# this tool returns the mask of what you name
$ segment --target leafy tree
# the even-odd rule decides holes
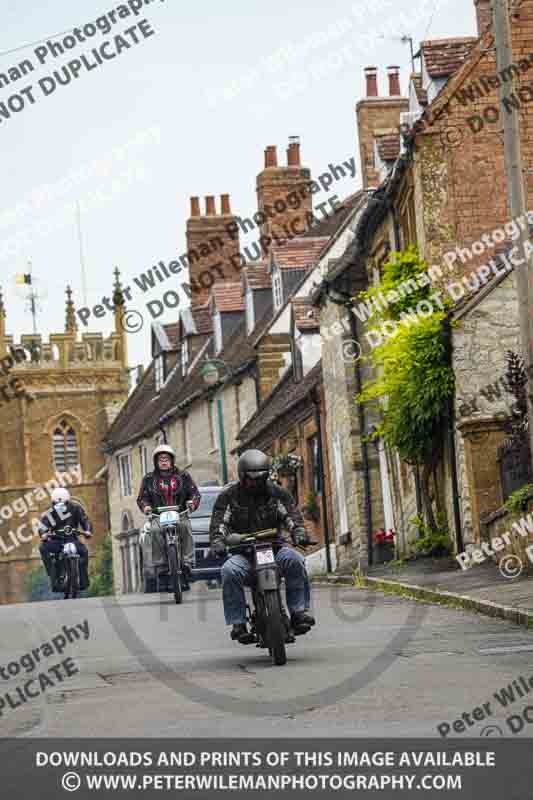
[[[358,402],[379,401],[381,421],[373,435],[383,437],[388,445],[396,449],[403,461],[421,467],[421,487],[425,514],[430,528],[437,529],[431,502],[430,478],[441,458],[445,431],[448,424],[449,402],[455,390],[454,374],[451,365],[449,341],[445,311],[434,310],[431,315],[417,318],[406,324],[399,323],[395,333],[372,351],[370,358],[376,369],[376,377],[370,381],[357,398]],[[366,296],[395,289],[407,280],[426,273],[427,266],[413,247],[403,253],[393,253],[390,261],[385,264],[382,283],[367,292]],[[397,302],[373,318],[375,325],[389,319],[398,320],[407,307]],[[420,299],[427,299],[435,288],[424,285],[418,293],[405,297],[403,303],[410,297],[409,305],[412,309]]]

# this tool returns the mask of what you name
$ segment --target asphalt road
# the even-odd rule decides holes
[[[220,590],[206,590],[203,585],[194,587],[182,606],[174,606],[170,595],[130,595],[120,598],[38,603],[0,607],[0,680],[1,736],[159,737],[212,736],[320,737],[325,736],[438,736],[437,726],[491,700],[491,717],[475,723],[464,735],[479,735],[488,723],[496,724],[509,735],[504,719],[533,701],[533,689],[508,710],[498,709],[492,695],[514,679],[533,677],[533,633],[508,623],[457,610],[435,607],[362,589],[318,587],[313,590],[318,626],[289,647],[289,660],[285,667],[272,667],[265,651],[231,642],[223,622]],[[54,654],[40,647],[62,633],[62,625],[80,626],[79,638],[53,644]],[[38,673],[49,676],[40,694],[24,703],[15,691],[32,679],[29,692],[40,692]],[[24,668],[12,665],[33,649],[39,649],[39,665],[24,659]],[[533,725],[525,725],[521,735],[528,736]],[[56,667],[66,659],[73,659],[61,668]]]

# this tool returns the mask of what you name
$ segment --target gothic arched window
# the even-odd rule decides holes
[[[66,420],[62,420],[54,430],[53,435],[53,445],[55,468],[61,472],[76,466],[80,463],[76,433],[72,427]]]

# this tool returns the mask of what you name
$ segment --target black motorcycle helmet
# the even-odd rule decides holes
[[[270,459],[266,454],[259,450],[247,450],[240,456],[237,467],[240,482],[243,487],[252,491],[260,491],[264,489],[270,473]]]

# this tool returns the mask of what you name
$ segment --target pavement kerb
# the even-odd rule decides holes
[[[462,609],[476,611],[487,616],[499,618],[527,627],[533,627],[533,611],[523,608],[506,606],[492,601],[480,599],[469,596],[438,589],[431,589],[413,584],[362,575],[358,575],[356,585],[354,576],[350,575],[315,578],[312,583],[328,583],[348,585],[359,588],[370,588],[390,594],[397,594],[419,600]]]

